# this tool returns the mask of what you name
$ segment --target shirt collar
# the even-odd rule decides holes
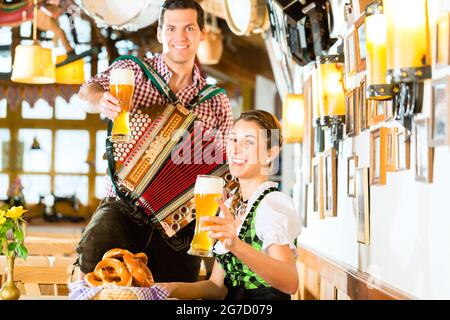
[[[268,189],[274,187],[278,187],[278,183],[271,181],[268,181],[261,183],[255,190],[251,197],[248,200],[248,202],[246,210],[246,213],[247,215],[255,202],[259,197],[261,195]]]
[[[167,83],[169,82],[172,76],[172,72],[169,68],[164,60],[163,56],[161,53],[157,58],[156,67],[157,71],[164,79]],[[193,72],[193,83],[197,88],[200,83],[201,85],[201,79],[203,78],[199,69],[197,65],[195,64],[194,63]]]

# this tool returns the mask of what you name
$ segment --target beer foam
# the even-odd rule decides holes
[[[222,194],[224,182],[222,178],[218,177],[198,176],[196,180],[194,193],[197,194]]]
[[[118,68],[120,69],[112,69],[110,75],[110,85],[115,84],[125,84],[134,85],[134,74],[133,70],[128,69],[124,69]]]

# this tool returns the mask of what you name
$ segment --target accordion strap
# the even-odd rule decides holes
[[[127,59],[131,60],[137,64],[141,67],[145,74],[156,87],[160,93],[164,94],[171,102],[174,106],[175,105],[180,102],[175,93],[171,90],[169,86],[163,78],[150,65],[143,60],[137,57],[130,55],[123,55],[119,57],[113,62]],[[200,91],[198,95],[190,102],[188,104],[187,108],[191,110],[200,104],[216,95],[220,93],[225,93],[224,89],[211,85],[205,85]]]

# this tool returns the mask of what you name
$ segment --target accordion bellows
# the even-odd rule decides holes
[[[133,200],[135,204],[143,208],[144,212],[151,217],[154,222],[161,226],[167,236],[171,237],[182,228],[195,219],[195,210],[193,202],[193,196],[194,186],[197,175],[206,174],[222,176],[230,189],[237,183],[229,173],[225,157],[225,151],[222,145],[217,143],[214,138],[204,139],[205,130],[194,130],[195,115],[180,104],[163,106],[155,105],[145,109],[136,111],[131,117],[131,129],[134,139],[129,143],[113,143],[113,151],[116,173],[114,178],[119,189]]]

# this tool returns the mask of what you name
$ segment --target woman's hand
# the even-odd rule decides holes
[[[165,290],[170,294],[167,296],[171,297],[173,292],[179,285],[179,283],[173,282],[168,282],[164,283],[156,283],[154,284]]]
[[[211,238],[220,240],[225,248],[226,249],[232,251],[240,239],[238,237],[236,233],[237,228],[237,224],[235,218],[229,211],[222,199],[216,199],[223,214],[223,217],[202,217],[201,222],[202,226],[201,231],[202,232],[206,231]]]

